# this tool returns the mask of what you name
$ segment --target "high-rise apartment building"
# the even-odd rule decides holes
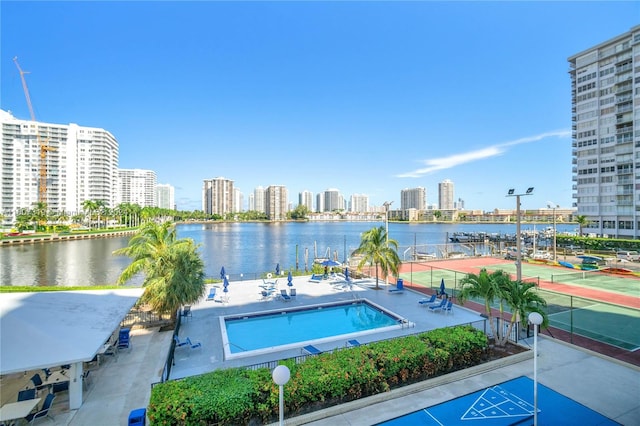
[[[305,190],[299,193],[299,200],[298,204],[306,206],[309,212],[313,212],[313,193],[307,190]]]
[[[640,167],[640,76],[640,26],[636,26],[627,32],[568,58],[570,68],[572,107],[572,151],[574,200],[577,214],[587,217],[588,225],[582,228],[584,232],[626,238],[640,238],[640,187],[636,182],[636,167]]]
[[[157,196],[156,192],[157,180],[156,174],[153,170],[133,169],[119,169],[118,173],[119,177],[119,203],[137,204],[141,207],[157,207]]]
[[[15,214],[20,209],[31,209],[39,199],[40,170],[45,171],[46,185],[45,201],[51,210],[72,214],[82,211],[82,205],[85,200],[102,201],[109,207],[115,207],[118,199],[118,165],[119,145],[114,136],[106,130],[99,128],[79,126],[75,124],[54,124],[17,119],[11,113],[0,110],[0,121],[2,128],[2,146],[0,150],[0,162],[2,166],[0,209],[6,220],[15,220]],[[46,144],[46,155],[42,156],[41,144]],[[42,157],[46,163],[44,169],[41,166]]]
[[[426,189],[423,187],[416,187],[418,188],[405,189],[401,190],[401,203],[400,210],[406,210],[410,209],[425,210],[426,208]]]
[[[234,188],[234,212],[241,212],[243,211],[244,203],[244,198],[243,194],[238,188]]]
[[[223,177],[218,177],[212,179],[204,180],[203,189],[203,213],[210,215],[218,215],[224,217],[227,213],[231,213],[235,211],[233,206],[234,196],[234,181],[226,179]]]
[[[345,210],[344,201],[343,197],[337,189],[328,189],[323,192],[323,212],[330,212],[338,210]]]
[[[266,190],[266,213],[269,220],[275,220],[273,221],[287,220],[288,192],[285,186],[279,185],[269,185]]]
[[[164,209],[176,210],[175,199],[175,190],[173,186],[168,184],[156,184],[156,193],[157,207]]]
[[[351,198],[349,211],[353,212],[364,213],[368,212],[369,208],[369,196],[362,194],[352,194]]]
[[[321,192],[316,195],[316,210],[314,210],[318,213],[320,213],[324,211],[324,194],[325,193]]]
[[[452,181],[446,179],[438,184],[438,208],[441,210],[454,210],[454,185]]]
[[[266,190],[261,186],[259,186],[254,189],[253,198],[254,207],[253,210],[264,213],[266,212]]]

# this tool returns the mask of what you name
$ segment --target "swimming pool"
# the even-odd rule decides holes
[[[247,356],[295,347],[301,347],[309,343],[318,343],[339,338],[352,338],[365,334],[400,328],[407,320],[365,299],[356,301],[331,303],[286,309],[282,309],[231,316],[221,317],[220,321],[225,355],[227,359],[243,356]]]

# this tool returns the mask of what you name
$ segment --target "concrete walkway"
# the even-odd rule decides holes
[[[83,404],[78,410],[69,410],[67,394],[63,393],[57,395],[53,408],[54,424],[59,425],[84,426],[88,425],[97,426],[126,425],[131,410],[148,406],[152,384],[160,381],[167,353],[172,337],[172,331],[160,332],[158,328],[152,329],[133,329],[131,335],[131,349],[121,350],[116,358],[106,357],[99,367],[91,370]]]

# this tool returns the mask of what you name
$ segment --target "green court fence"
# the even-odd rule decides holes
[[[624,350],[633,351],[640,348],[640,334],[636,331],[640,329],[640,310],[616,305],[599,300],[569,295],[539,288],[540,277],[523,277],[523,281],[534,282],[541,297],[547,301],[546,312],[550,321],[549,333],[553,336],[553,329],[563,330],[567,333],[569,342],[578,344],[573,340],[578,336],[601,342]],[[441,280],[445,280],[446,292],[453,297],[457,297],[461,289],[461,280],[466,277],[468,273],[437,267],[432,264],[420,263],[410,263],[410,270],[402,273],[400,277],[416,286],[438,292]],[[570,273],[561,273],[553,275],[557,281],[566,282],[568,278],[578,281],[588,279],[598,272],[580,271]],[[513,327],[518,330],[518,334],[510,335],[516,339],[532,335],[532,328],[524,326]],[[638,283],[630,280],[631,285]],[[475,301],[484,304],[483,300]]]

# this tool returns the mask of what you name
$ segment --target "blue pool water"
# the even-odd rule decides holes
[[[283,311],[229,318],[225,318],[225,325],[229,349],[231,354],[262,349],[342,335],[377,329],[397,325],[400,318],[384,310],[365,301],[360,301],[329,305],[319,305],[296,310]]]

